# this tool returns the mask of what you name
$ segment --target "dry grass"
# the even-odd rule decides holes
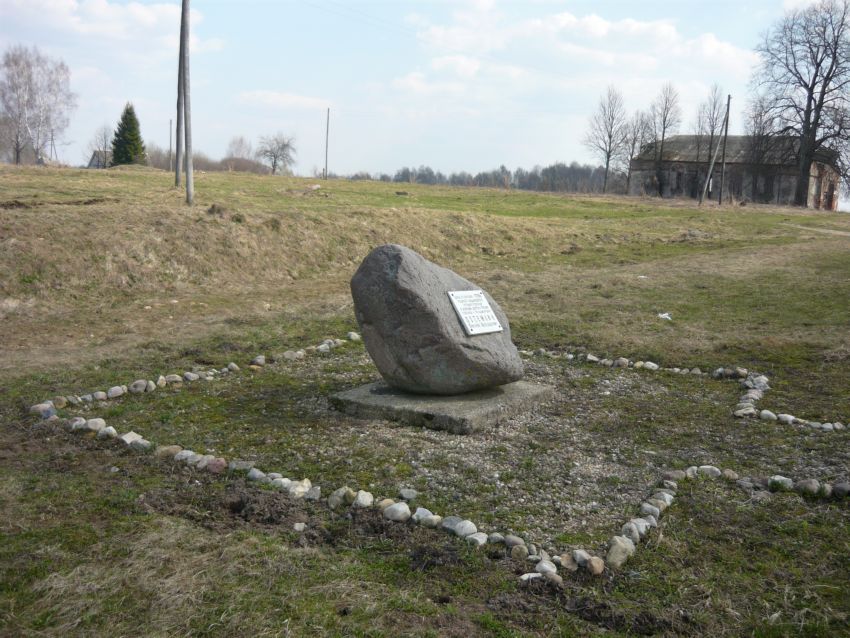
[[[619,344],[633,350],[656,349],[669,337],[683,352],[708,350],[727,335],[720,322],[695,321],[665,337],[654,316],[689,298],[693,279],[710,272],[721,285],[758,286],[761,278],[788,271],[824,282],[812,257],[846,252],[847,238],[825,238],[800,228],[850,228],[850,219],[821,213],[755,206],[742,209],[695,208],[691,202],[547,195],[487,190],[412,186],[406,199],[393,196],[393,184],[328,182],[318,191],[304,190],[311,181],[225,174],[201,176],[198,205],[189,210],[170,186],[170,175],[154,171],[74,171],[0,167],[0,314],[5,328],[0,353],[0,374],[14,376],[23,370],[95,361],[128,352],[152,340],[175,343],[223,332],[233,323],[351,315],[347,281],[361,259],[375,244],[401,242],[493,289],[517,322],[560,321],[574,326],[563,334],[603,349]],[[792,337],[821,341],[822,326],[795,332]],[[730,308],[738,335],[742,319]],[[724,291],[703,282],[716,297]]]
[[[331,182],[309,191],[310,181],[239,175],[199,175],[197,207],[187,210],[165,174],[154,171],[72,171],[0,168],[0,509],[0,633],[35,635],[630,635],[642,630],[687,635],[846,635],[847,508],[840,502],[812,502],[788,493],[759,505],[727,484],[688,483],[662,521],[662,530],[617,577],[599,580],[572,575],[561,593],[517,587],[521,566],[414,527],[363,525],[299,502],[317,535],[304,548],[285,518],[272,523],[228,520],[215,499],[244,486],[238,477],[199,477],[95,441],[29,424],[24,408],[37,398],[98,388],[141,374],[223,363],[307,345],[355,327],[347,280],[370,247],[388,241],[405,243],[487,287],[508,311],[517,344],[527,348],[568,346],[676,365],[742,364],[769,374],[773,387],[766,405],[810,418],[847,419],[848,399],[850,217],[757,206],[698,209],[689,202],[406,186],[409,196],[397,197],[391,184]],[[834,481],[846,479],[845,432],[827,435],[759,422],[743,425],[728,416],[736,388],[690,376],[649,376],[538,358],[528,364],[532,377],[556,384],[560,398],[528,420],[463,442],[380,423],[361,424],[326,412],[326,394],[375,376],[361,346],[348,345],[333,355],[229,377],[226,381],[115,401],[96,410],[122,430],[136,429],[155,440],[256,458],[266,468],[314,478],[327,488],[347,483],[389,496],[403,483],[414,485],[437,511],[468,514],[483,526],[500,522],[559,546],[579,543],[597,551],[662,468],[700,460],[759,476],[777,472]],[[453,562],[425,570],[416,557],[454,555]],[[154,507],[155,495],[181,494],[181,508]],[[508,489],[499,493],[485,477],[497,470]]]
[[[279,597],[277,612],[285,615],[270,626],[268,615],[276,611],[263,604],[252,610],[250,599],[265,582],[274,589],[274,582],[298,583],[304,579],[317,550],[292,548],[281,544],[271,547],[252,536],[207,532],[178,519],[161,518],[149,529],[134,537],[126,555],[118,559],[113,549],[103,546],[91,548],[94,554],[112,555],[109,560],[87,562],[66,573],[54,573],[33,586],[41,599],[31,612],[51,616],[52,625],[47,635],[103,635],[103,620],[108,618],[110,635],[137,635],[139,627],[139,612],[151,621],[145,628],[145,635],[158,636],[209,634],[236,636],[270,636],[289,635],[285,609],[290,606],[288,598],[331,593],[289,588],[288,596]],[[219,601],[220,614],[216,622],[210,623],[204,605],[213,599]],[[351,594],[352,582],[333,587],[338,595],[342,586]]]

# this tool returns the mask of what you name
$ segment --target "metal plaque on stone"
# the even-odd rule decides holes
[[[482,290],[467,290],[465,291],[447,291],[454,309],[460,320],[467,335],[470,336],[501,332],[503,329]]]

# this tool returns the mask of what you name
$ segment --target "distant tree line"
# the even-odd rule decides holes
[[[294,138],[280,133],[261,137],[256,151],[249,140],[242,136],[232,138],[222,159],[214,159],[201,151],[193,150],[193,164],[195,170],[208,172],[223,171],[248,172],[258,174],[290,174],[296,151]],[[172,160],[168,150],[151,143],[147,143],[147,162],[149,166],[166,170],[173,169]]]
[[[351,180],[371,180],[398,183],[500,188],[539,191],[587,193],[603,193],[605,174],[604,167],[581,164],[574,161],[568,164],[560,162],[543,167],[537,165],[529,170],[521,168],[512,171],[503,165],[496,169],[473,174],[463,171],[446,174],[426,166],[400,168],[392,175],[385,173],[372,174],[362,171],[346,177]],[[613,177],[609,185],[622,193],[625,187],[623,177],[618,175]],[[345,177],[330,173],[329,178],[341,178]]]

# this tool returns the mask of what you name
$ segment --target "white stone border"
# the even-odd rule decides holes
[[[827,422],[812,421],[787,414],[778,414],[766,409],[758,410],[756,405],[770,388],[769,380],[766,376],[739,366],[717,368],[709,375],[714,379],[738,380],[745,391],[732,411],[732,415],[738,418],[758,418],[765,421],[778,421],[785,424],[804,426],[824,432],[832,432],[845,430],[845,425],[841,421]],[[642,369],[652,371],[661,371],[676,374],[704,376],[709,374],[697,368],[662,367],[651,361],[632,361],[625,357],[612,358],[601,358],[589,353],[576,354],[567,352],[562,353],[541,348],[535,351],[521,350],[520,353],[526,356],[544,356],[555,359],[562,358],[571,361],[594,363],[602,367]]]
[[[639,505],[639,516],[626,521],[618,534],[609,540],[605,559],[592,555],[582,548],[552,556],[516,535],[481,532],[472,521],[456,516],[442,517],[421,506],[412,514],[406,500],[383,499],[377,502],[371,493],[342,486],[324,500],[332,511],[344,506],[354,508],[379,508],[384,518],[394,522],[412,521],[426,528],[441,529],[460,537],[476,547],[488,544],[504,546],[512,559],[534,563],[534,570],[520,576],[521,583],[542,577],[558,586],[564,582],[558,571],[575,572],[582,569],[595,576],[602,576],[606,570],[621,568],[655,527],[664,511],[674,503],[679,481],[704,476],[712,479],[722,477],[735,482],[743,490],[754,492],[758,486],[771,491],[793,490],[807,497],[844,498],[850,495],[850,483],[845,482],[833,485],[811,478],[798,481],[779,475],[760,480],[740,479],[734,471],[709,464],[664,472],[656,489]],[[102,418],[75,417],[62,421],[55,411],[68,406],[120,397],[128,391],[138,394],[155,391],[159,387],[202,379],[213,380],[218,376],[240,371],[234,362],[225,368],[201,373],[187,371],[182,375],[160,376],[158,382],[139,380],[126,386],[113,386],[103,399],[91,395],[91,401],[78,397],[59,397],[31,407],[30,412],[48,422],[61,422],[72,432],[94,432],[97,439],[117,439],[134,451],[149,452],[155,445],[135,432],[120,434]],[[154,451],[153,455],[215,474],[226,472],[245,472],[247,480],[285,492],[293,499],[321,501],[321,488],[309,479],[294,480],[277,473],[264,473],[251,462],[199,454],[178,445],[160,445]],[[740,368],[719,368],[712,374],[714,378],[737,378],[748,389],[741,401],[746,400],[747,406],[739,406],[735,416],[755,416],[755,404],[769,388],[768,378]],[[663,368],[652,362],[631,362],[627,358],[601,359],[591,354],[575,356],[569,353],[563,356],[569,360],[578,359],[608,367],[660,370],[681,374],[706,375],[698,369]],[[286,351],[281,358],[292,361],[304,358],[309,353],[326,354],[347,341],[327,339],[317,346],[297,351]],[[265,356],[259,355],[250,361],[249,368],[260,369],[267,364]],[[348,341],[360,341],[360,336],[350,331]],[[304,530],[303,524],[297,524],[299,533]],[[746,408],[746,415],[737,412]]]

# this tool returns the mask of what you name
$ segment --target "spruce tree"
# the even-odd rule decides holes
[[[121,117],[112,142],[112,166],[127,164],[145,164],[145,149],[141,136],[139,122],[132,105],[127,103]]]

